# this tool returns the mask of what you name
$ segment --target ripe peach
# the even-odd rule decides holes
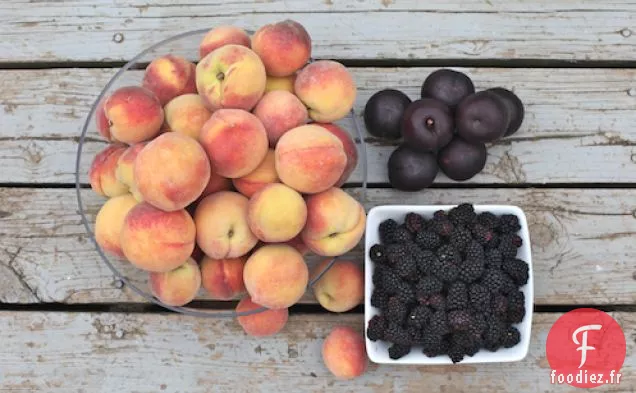
[[[262,96],[265,90],[266,76],[265,69],[261,60],[256,53],[244,46],[231,44],[223,46],[206,55],[198,64],[196,68],[196,84],[198,92],[202,97],[207,107],[212,111],[225,108],[251,110]]]
[[[195,212],[196,233],[197,243],[207,256],[216,259],[235,258],[245,255],[255,246],[258,240],[251,232],[247,220],[248,199],[239,193],[228,191],[221,191],[210,195],[199,202]]]
[[[115,142],[110,132],[110,127],[108,118],[106,116],[104,109],[104,99],[98,103],[95,111],[95,115],[96,123],[98,131],[107,141],[111,142]]]
[[[288,319],[288,308],[283,308],[274,310],[270,309],[249,315],[237,317],[238,322],[247,335],[259,337],[271,336],[281,331],[285,325]],[[262,308],[262,306],[253,302],[248,295],[240,301],[236,308],[236,312],[246,312]]]
[[[152,294],[165,304],[172,306],[182,306],[190,302],[196,297],[201,285],[201,273],[198,264],[190,257],[186,262],[172,270],[165,272],[149,272],[149,283]]]
[[[299,72],[295,82],[295,93],[308,108],[310,118],[318,122],[333,122],[346,116],[352,108],[356,97],[356,87],[353,78],[344,66],[337,62],[329,60],[319,60],[308,65]]]
[[[287,308],[297,302],[305,292],[308,281],[308,268],[299,252],[289,245],[272,245],[263,246],[253,253],[248,259],[243,272],[245,286],[253,301],[271,309]]]
[[[294,94],[287,91],[277,90],[265,94],[259,102],[253,111],[254,115],[260,119],[266,129],[270,147],[274,147],[282,135],[286,132],[307,122],[308,118],[307,109],[299,99]]]
[[[195,225],[190,215],[183,209],[171,212],[166,212],[158,209],[147,203],[142,202],[131,209],[125,219],[120,238],[122,250],[125,256],[132,264],[141,269],[154,272],[164,272],[169,271],[181,265],[188,260],[194,249],[195,231]]]
[[[332,123],[313,123],[326,129],[339,138],[343,145],[347,158],[347,163],[343,173],[339,180],[336,182],[335,186],[338,187],[342,186],[347,180],[356,167],[358,162],[358,153],[354,142],[349,133],[337,125]]]
[[[124,256],[121,248],[120,235],[124,222],[124,220],[129,211],[138,203],[130,194],[119,195],[106,201],[97,214],[95,224],[95,239],[102,249],[112,255],[123,258]]]
[[[165,131],[171,131],[192,137],[194,139],[198,139],[203,124],[210,118],[211,113],[205,106],[201,97],[197,94],[185,94],[177,97],[168,102],[164,108],[165,116]]]
[[[92,190],[98,194],[103,196],[112,197],[128,193],[128,187],[117,179],[116,174],[117,164],[118,160],[126,150],[126,146],[121,144],[111,144],[98,153],[93,160],[89,172],[89,178]]]
[[[103,106],[104,115],[107,121],[108,129],[102,130],[102,135],[110,135],[111,138],[124,143],[131,144],[149,140],[155,137],[159,132],[164,120],[164,114],[161,103],[154,93],[147,89],[135,86],[129,86],[117,89],[105,99]],[[103,124],[103,117],[101,121]]]
[[[264,26],[257,30],[252,38],[252,48],[260,57],[263,61],[268,75],[279,77],[290,75],[307,64],[311,56],[311,39],[308,33],[302,25],[295,21],[290,20],[286,20],[273,24],[269,24]]]
[[[255,170],[245,176],[232,180],[235,188],[245,196],[250,197],[268,185],[272,183],[278,182],[278,177],[275,166],[274,150],[269,149],[265,158]]]
[[[307,209],[303,198],[298,192],[283,184],[278,183],[274,183],[267,186],[252,196],[248,205],[248,222],[251,230],[257,238],[265,242],[285,242],[290,240],[299,234],[305,225],[307,214]]]
[[[334,135],[322,127],[315,125],[304,125],[286,132],[280,139],[276,146],[275,153],[276,168],[278,175],[282,182],[300,192],[311,194],[321,192],[330,188],[340,179],[347,164],[347,157],[342,142]]]
[[[246,259],[243,257],[239,258],[221,259],[213,259],[205,256],[201,262],[201,270],[203,287],[210,295],[213,299],[222,300],[229,300],[244,293],[245,289],[243,278],[243,270]]]
[[[326,256],[336,256],[341,255],[349,251],[358,244],[364,233],[366,221],[366,215],[363,207],[351,196],[338,188],[332,188],[324,192],[312,195],[306,198],[308,213],[306,225],[301,234],[303,240],[310,250],[319,255]]]
[[[198,198],[208,183],[210,175],[210,165],[205,152],[198,142],[187,136],[176,133],[165,133],[150,142],[138,153],[134,166],[134,182],[143,200],[162,210],[171,211],[183,209]]]
[[[359,265],[351,261],[345,260],[337,260],[320,278],[313,286],[313,291],[314,295],[321,305],[326,309],[333,312],[345,312],[350,310],[360,304],[364,297],[364,278],[363,273]],[[312,272],[312,277],[310,281],[322,273],[332,259],[326,259],[314,268]]]
[[[296,77],[295,72],[294,74],[282,77],[277,77],[268,75],[266,81],[265,94],[271,91],[275,91],[280,90],[287,91],[294,94],[294,85]]]
[[[195,76],[195,65],[182,57],[173,55],[164,55],[153,60],[147,67],[143,78],[142,85],[156,95],[162,106],[167,104],[171,100],[176,97],[185,94],[196,93]]]
[[[263,125],[257,117],[247,111],[236,109],[222,109],[213,113],[209,120],[205,123],[199,136],[199,140],[209,157],[213,170],[219,175],[230,178],[237,178],[242,177],[254,171],[261,163],[267,154],[268,148],[267,134]]]
[[[324,363],[331,373],[339,379],[353,379],[363,374],[367,370],[368,362],[364,338],[357,332],[350,327],[341,326],[333,328],[325,340],[322,347],[322,355]]]
[[[199,199],[201,199],[216,192],[220,191],[224,191],[231,190],[232,186],[232,182],[230,179],[223,177],[219,175],[211,169],[210,179],[209,180]]]
[[[211,29],[204,37],[199,46],[199,55],[201,60],[203,58],[208,54],[218,48],[230,44],[241,45],[250,48],[250,37],[243,29],[233,26],[224,25]]]
[[[142,142],[129,146],[119,158],[118,160],[115,174],[118,181],[127,186],[129,191],[137,201],[141,202],[143,199],[136,186],[134,179],[134,162],[139,152],[143,149],[147,142]]]

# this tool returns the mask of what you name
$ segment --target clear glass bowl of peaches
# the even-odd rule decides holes
[[[287,19],[250,30],[233,25],[188,32],[162,41],[142,52],[115,74],[93,105],[80,136],[76,166],[77,194],[81,218],[103,261],[123,284],[140,296],[173,311],[204,317],[237,317],[246,332],[259,335],[276,333],[283,327],[292,304],[319,301],[328,311],[346,311],[363,302],[363,287],[361,238],[364,234],[366,217],[359,190],[366,186],[366,152],[353,108],[357,85],[349,71],[339,62],[312,58],[310,33],[299,23]],[[341,298],[330,293],[344,277],[349,294]],[[344,184],[354,184],[359,188],[343,189]],[[263,325],[263,316],[272,322]]]

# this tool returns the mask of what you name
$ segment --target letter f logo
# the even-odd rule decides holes
[[[587,345],[588,339],[588,330],[601,330],[602,325],[598,324],[593,325],[588,325],[582,326],[576,329],[572,335],[572,341],[577,345],[581,345],[577,349],[577,351],[581,351],[581,362],[578,368],[581,368],[585,364],[586,360],[586,355],[588,350],[595,350],[596,348]],[[580,343],[577,337],[580,332],[582,332],[582,339]]]

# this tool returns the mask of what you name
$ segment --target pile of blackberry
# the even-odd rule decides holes
[[[472,204],[463,203],[447,211],[437,211],[429,221],[416,213],[408,213],[403,224],[391,219],[383,221],[379,227],[381,244],[372,245],[369,258],[374,262],[372,305],[381,312],[371,319],[367,327],[367,337],[373,341],[381,340],[390,343],[388,351],[391,359],[400,359],[417,346],[428,357],[447,355],[456,364],[466,356],[472,356],[481,349],[496,351],[501,348],[511,348],[520,342],[520,333],[514,325],[522,321],[526,313],[524,295],[520,288],[527,283],[529,274],[528,263],[516,257],[518,249],[523,243],[518,233],[522,227],[515,215],[495,215],[489,212],[476,213]]]

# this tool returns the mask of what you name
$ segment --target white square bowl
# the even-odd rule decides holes
[[[457,205],[386,205],[372,208],[368,213],[367,218],[365,238],[365,336],[367,353],[369,358],[372,362],[381,364],[430,365],[453,364],[448,356],[428,357],[422,353],[421,347],[415,346],[408,355],[396,360],[391,359],[388,354],[389,344],[381,340],[374,342],[368,339],[366,332],[369,320],[374,316],[379,314],[379,310],[370,304],[371,295],[373,290],[372,278],[374,270],[374,264],[369,257],[369,249],[375,244],[380,243],[378,226],[381,222],[387,219],[394,219],[399,223],[403,222],[407,213],[412,212],[417,213],[428,219],[432,218],[434,213],[439,210],[447,211]],[[519,207],[507,205],[474,205],[474,209],[478,213],[489,211],[496,215],[511,214],[518,216],[521,227],[519,235],[524,242],[518,250],[517,257],[527,262],[529,266],[529,278],[527,284],[520,288],[525,296],[525,305],[526,313],[522,322],[514,325],[520,332],[520,343],[511,348],[502,348],[495,352],[491,352],[483,349],[471,357],[466,357],[458,364],[481,363],[499,363],[520,361],[527,355],[530,342],[533,308],[534,287],[530,240],[527,221],[525,214]]]

